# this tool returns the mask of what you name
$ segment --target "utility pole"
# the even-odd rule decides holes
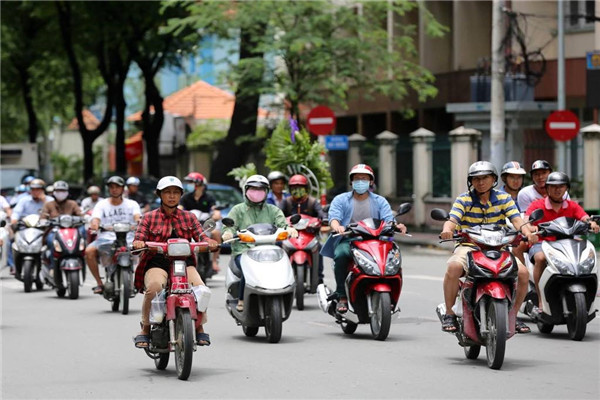
[[[504,26],[504,0],[493,0],[492,21],[492,39],[491,48],[492,52],[491,87],[491,95],[490,140],[491,162],[497,168],[501,168],[505,161],[506,154],[505,147],[505,109],[504,78],[505,74],[504,67],[504,55],[502,43],[502,37]]]
[[[564,7],[563,0],[558,0],[557,3],[558,10],[557,11],[558,18],[557,22],[558,28],[557,75],[557,100],[558,110],[561,111],[566,109],[565,93],[565,65],[564,42]],[[566,143],[557,141],[555,152],[559,171],[563,171],[570,175],[570,171],[567,171],[566,154]]]

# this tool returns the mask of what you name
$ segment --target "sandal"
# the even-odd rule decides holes
[[[531,331],[531,330],[524,322],[520,321],[516,321],[515,330],[516,333],[524,334],[525,333],[530,333]]]
[[[204,332],[200,332],[202,333],[197,333],[196,337],[196,341],[199,346],[210,346],[211,343],[209,334]]]
[[[337,305],[336,309],[337,313],[342,314],[346,313],[348,310],[348,304],[346,299],[340,299],[340,300]]]
[[[450,333],[454,333],[458,330],[457,324],[457,320],[456,315],[452,314],[445,314],[442,319],[442,331]]]
[[[237,304],[236,309],[239,312],[243,312],[244,308],[244,304],[243,300],[239,300]]]
[[[93,293],[96,294],[103,294],[104,288],[104,287],[100,285],[92,288]]]
[[[150,341],[149,335],[141,334],[134,337],[133,340],[136,348],[148,348]]]

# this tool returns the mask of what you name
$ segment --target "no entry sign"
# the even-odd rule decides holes
[[[326,135],[330,133],[334,130],[336,124],[336,120],[334,112],[329,108],[325,106],[317,106],[310,111],[307,117],[307,127],[310,132],[316,135]]]
[[[551,138],[558,141],[569,141],[575,138],[579,131],[580,123],[577,117],[573,112],[566,110],[556,111],[551,114],[546,121],[545,127],[546,131]]]

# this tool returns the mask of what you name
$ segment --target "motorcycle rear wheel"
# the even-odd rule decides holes
[[[276,343],[280,341],[282,334],[282,325],[281,302],[281,297],[278,296],[274,297],[270,297],[266,299],[266,305],[265,309],[266,313],[265,320],[265,331],[267,338],[270,343]]]
[[[28,293],[31,292],[33,281],[33,262],[30,260],[26,260],[23,262],[22,269],[22,274],[24,286],[24,291]]]
[[[503,363],[505,353],[505,349],[507,337],[507,324],[508,310],[506,302],[504,301],[490,299],[487,310],[487,322],[488,334],[486,340],[486,351],[488,367],[492,369],[500,369]]]
[[[156,369],[161,370],[165,370],[168,365],[170,353],[159,353],[157,358],[154,359]]]
[[[120,296],[114,296],[114,292],[113,294],[112,305],[112,311],[115,312],[119,311],[120,301],[121,300]],[[121,286],[120,279],[121,281],[121,277],[119,273],[114,273],[113,276],[114,282],[114,286],[115,290],[120,290]]]
[[[350,321],[344,321],[340,323],[342,329],[344,333],[349,335],[354,333],[356,330],[358,325]]]
[[[585,297],[585,293],[572,293],[572,300],[567,300],[568,307],[570,312],[567,316],[567,327],[570,338],[575,341],[580,341],[585,337],[587,324],[587,309]]]
[[[372,292],[372,299],[373,315],[371,316],[370,323],[373,339],[382,341],[386,339],[389,333],[391,325],[391,302],[390,293],[386,292]]]
[[[69,298],[72,299],[77,299],[79,295],[79,271],[75,270],[74,271],[70,271],[68,274],[68,284]]]
[[[554,327],[554,325],[545,323],[540,321],[538,321],[537,324],[538,329],[541,333],[546,334],[550,334],[552,331]]]
[[[195,339],[193,336],[194,329],[193,322],[188,309],[178,309],[175,324],[175,361],[178,378],[181,380],[187,380],[190,374],[191,370]]]
[[[302,265],[295,264],[296,282],[295,296],[296,300],[296,306],[298,310],[304,310],[304,291],[305,269],[305,264],[300,264]]]
[[[259,330],[259,328],[257,327],[251,327],[244,325],[242,325],[242,327],[244,334],[248,337],[252,337],[256,336]]]
[[[121,277],[120,282],[120,302],[122,306],[122,314],[127,316],[129,309],[129,302],[131,291],[131,270],[127,269],[122,269],[120,272]]]
[[[480,353],[481,347],[480,345],[474,345],[472,346],[466,346],[462,349],[464,349],[465,357],[468,359],[474,360],[477,359]]]

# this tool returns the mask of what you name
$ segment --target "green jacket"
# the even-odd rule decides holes
[[[281,228],[286,228],[288,225],[281,209],[273,205],[264,203],[260,206],[255,205],[246,200],[245,202],[235,205],[226,217],[232,219],[235,223],[233,227],[223,227],[223,234],[230,231],[234,236],[240,230],[246,229],[249,226],[258,223],[269,223]],[[254,245],[236,241],[231,243],[232,251],[232,256],[240,254],[249,248],[254,247]]]

